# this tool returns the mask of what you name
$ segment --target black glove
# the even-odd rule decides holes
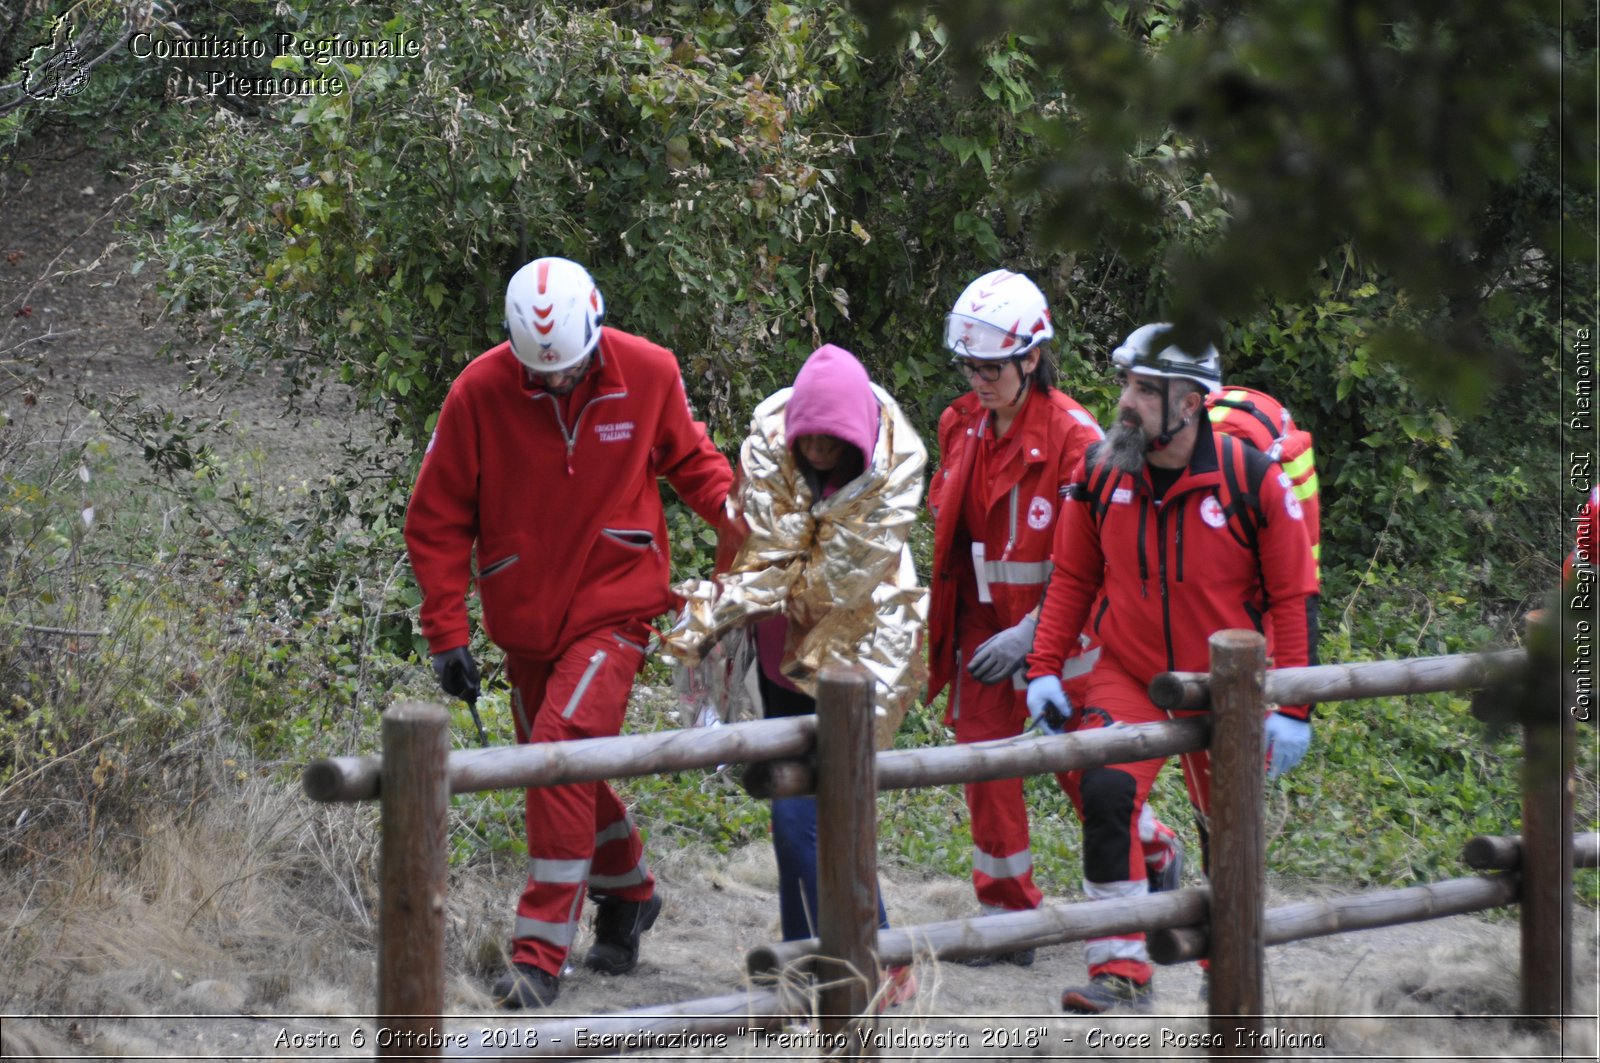
[[[461,646],[442,652],[433,654],[431,658],[432,666],[441,689],[449,695],[469,701],[475,701],[479,692],[479,670],[467,646]]]

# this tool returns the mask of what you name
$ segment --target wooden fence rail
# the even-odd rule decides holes
[[[885,966],[906,964],[930,955],[953,961],[1155,928],[1187,926],[1206,921],[1211,891],[1203,887],[1191,887],[1170,892],[1133,898],[1100,900],[888,929],[878,931],[877,952],[879,962]],[[745,959],[748,973],[763,978],[785,972],[807,973],[822,945],[814,938],[767,944],[750,951]]]
[[[517,1028],[544,1032],[538,1046],[444,1041],[449,1056],[481,1059],[580,1058],[669,1045],[670,1038],[734,1032],[815,1010],[822,1030],[849,1046],[829,1058],[863,1058],[872,1040],[851,1036],[868,1028],[879,967],[931,955],[948,961],[1143,929],[1161,963],[1209,956],[1211,1033],[1224,1033],[1218,1055],[1253,1042],[1236,1031],[1262,1032],[1264,945],[1522,903],[1524,1005],[1528,1014],[1564,1015],[1570,984],[1570,868],[1600,864],[1600,836],[1571,834],[1570,735],[1560,722],[1528,728],[1522,837],[1477,837],[1466,846],[1468,862],[1498,874],[1265,909],[1261,717],[1269,706],[1478,687],[1527,662],[1524,651],[1266,671],[1261,635],[1234,631],[1213,635],[1211,672],[1163,674],[1151,685],[1151,699],[1173,710],[1211,708],[1211,713],[1152,724],[939,748],[873,753],[869,679],[861,669],[829,670],[819,691],[817,716],[757,721],[712,728],[484,750],[448,751],[443,709],[402,705],[385,715],[383,757],[329,757],[306,767],[306,793],[320,801],[382,800],[383,857],[380,914],[378,1022],[416,1045],[443,1033],[444,822],[449,794],[628,777],[733,764],[750,764],[745,786],[758,797],[819,794],[819,938],[759,947],[745,958],[750,975],[774,987],[582,1020],[553,1018]],[[1097,901],[881,931],[876,926],[875,793],[885,790],[1063,772],[1207,749],[1212,758],[1211,885],[1125,900]],[[816,997],[783,991],[785,974],[820,977]],[[574,1035],[580,1020],[589,1042],[575,1052]]]
[[[1031,735],[960,745],[879,752],[876,757],[876,788],[880,791],[915,788],[1075,771],[1102,765],[1177,755],[1206,748],[1210,740],[1211,722],[1207,717],[1194,718],[1052,735]],[[748,793],[762,799],[796,796],[816,792],[816,767],[810,759],[769,762],[753,765],[744,780]]]
[[[446,772],[452,794],[634,777],[742,763],[752,765],[746,784],[753,796],[765,799],[815,793],[816,717],[803,716],[737,723],[716,727],[532,745],[449,751]],[[879,791],[1036,775],[1184,753],[1206,748],[1210,733],[1209,718],[1196,718],[1053,736],[1026,736],[965,745],[877,752],[875,775]],[[303,770],[302,785],[308,796],[323,802],[354,802],[380,797],[381,756],[324,758],[311,763]]]
[[[1522,862],[1522,838],[1518,836],[1498,836],[1480,835],[1468,840],[1463,849],[1463,860],[1470,867],[1477,870],[1519,870]],[[1600,866],[1600,833],[1584,833],[1572,835],[1572,867],[1588,869]]]
[[[1260,944],[1273,945],[1353,931],[1442,918],[1513,904],[1517,899],[1519,883],[1517,875],[1503,872],[1491,876],[1462,878],[1390,891],[1378,891],[1276,907],[1264,913]],[[1210,923],[1197,923],[1153,931],[1147,939],[1152,960],[1165,965],[1201,959],[1210,953]]]
[[[1266,673],[1264,695],[1267,702],[1290,705],[1479,688],[1526,662],[1526,652],[1519,649],[1488,653],[1276,669]],[[1208,673],[1168,672],[1154,678],[1148,692],[1156,706],[1170,710],[1200,710],[1210,705]]]
[[[815,747],[816,717],[799,716],[703,728],[493,748],[449,751],[445,773],[452,794],[642,776],[794,756],[811,752]],[[350,802],[379,798],[382,757],[330,757],[312,762],[303,770],[302,785],[309,797],[323,802]]]

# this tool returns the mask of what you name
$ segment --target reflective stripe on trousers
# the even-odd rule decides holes
[[[575,939],[585,895],[592,889],[630,901],[642,901],[653,893],[654,880],[644,860],[641,842],[623,804],[604,781],[529,788],[525,798],[530,873],[518,904],[511,959],[558,974]],[[543,742],[618,735],[633,681],[643,656],[632,624],[618,631],[602,630],[575,642],[554,662],[507,656],[507,673],[513,685],[519,741]]]
[[[1033,866],[1030,849],[1025,849],[1004,857],[991,855],[978,848],[973,849],[973,869],[995,879],[1006,879],[1015,878],[1032,872]]]
[[[978,904],[993,910],[1027,910],[1039,907],[1043,895],[1034,882],[1027,812],[1021,779],[1003,779],[964,785],[964,795],[969,812],[974,849],[972,877]],[[1020,733],[1027,718],[1023,683],[1017,682],[1022,673],[1001,684],[982,684],[971,678],[962,663],[966,655],[958,645],[956,674],[951,691],[953,723],[958,743],[967,743],[1014,737]]]
[[[1096,969],[1119,960],[1148,965],[1149,959],[1143,933],[1086,939],[1085,944],[1085,955],[1091,977],[1100,972]],[[1084,895],[1091,900],[1127,899],[1148,895],[1148,882],[1144,879],[1107,883],[1083,882]]]

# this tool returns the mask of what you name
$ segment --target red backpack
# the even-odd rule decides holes
[[[1320,582],[1320,525],[1319,484],[1314,462],[1313,440],[1310,433],[1296,426],[1288,409],[1277,400],[1261,391],[1239,387],[1226,387],[1205,396],[1212,428],[1248,443],[1279,464],[1289,479],[1289,489],[1305,511],[1303,523],[1309,538],[1317,575]]]

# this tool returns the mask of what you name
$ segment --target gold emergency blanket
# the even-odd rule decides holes
[[[921,498],[928,455],[920,439],[889,393],[873,385],[881,413],[873,461],[863,473],[826,498],[817,502],[784,439],[785,411],[793,389],[776,391],[754,410],[751,433],[742,446],[739,475],[728,497],[726,535],[743,540],[717,581],[691,580],[673,588],[687,602],[677,624],[664,640],[665,649],[691,666],[729,630],[785,611],[790,619],[781,670],[798,688],[814,698],[818,673],[823,663],[862,664],[873,676],[878,745],[886,749],[912,701],[920,694],[927,673],[920,648],[928,611],[927,589],[918,586],[908,542]]]

